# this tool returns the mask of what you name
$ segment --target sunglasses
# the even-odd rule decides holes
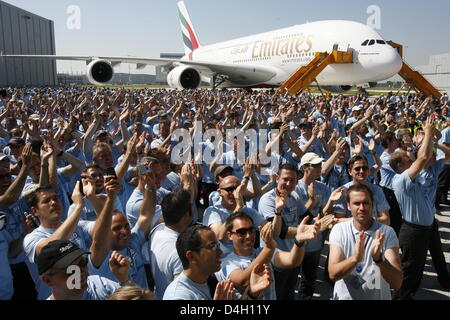
[[[218,242],[213,242],[209,244],[204,246],[200,246],[200,249],[203,248],[214,251],[217,251],[220,247]]]
[[[367,166],[364,166],[360,167],[356,167],[353,169],[357,172],[362,171],[367,171],[369,168]]]
[[[233,192],[238,188],[236,187],[230,187],[226,188],[221,188],[221,190],[223,190],[227,192]]]
[[[243,237],[247,235],[247,233],[250,233],[251,235],[255,234],[256,230],[254,226],[251,226],[253,227],[237,229],[236,231],[231,231],[232,234],[236,234],[238,236]]]
[[[317,163],[319,164],[307,164],[308,167],[312,167],[317,168],[322,167],[322,163]]]

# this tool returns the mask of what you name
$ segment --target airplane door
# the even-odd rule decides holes
[[[350,46],[350,44],[345,42],[341,42],[339,43],[335,43],[333,46],[333,50],[342,51],[347,52],[349,50]]]

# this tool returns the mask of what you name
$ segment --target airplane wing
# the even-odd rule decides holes
[[[25,58],[33,58],[59,60],[86,61],[86,63],[97,60],[105,60],[110,61],[113,67],[123,63],[137,64],[137,69],[141,69],[147,65],[158,66],[169,68],[175,67],[181,65],[189,65],[200,71],[204,76],[209,77],[220,75],[225,77],[230,81],[237,84],[248,85],[259,83],[263,83],[273,78],[279,71],[277,68],[269,66],[251,65],[242,65],[221,63],[202,61],[196,61],[172,59],[149,58],[141,57],[118,57],[96,56],[68,56],[46,55],[5,55],[1,54],[0,57]]]

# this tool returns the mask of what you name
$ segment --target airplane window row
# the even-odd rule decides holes
[[[375,44],[375,43],[383,45],[388,44],[383,40],[375,40],[371,39],[373,40],[366,40],[360,45],[363,46],[371,46]]]
[[[240,60],[236,60],[232,62],[234,63],[243,63],[255,61],[268,60],[272,58],[270,57],[261,57],[259,58],[250,59]]]

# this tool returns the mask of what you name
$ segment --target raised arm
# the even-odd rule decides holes
[[[105,189],[107,193],[107,197],[103,208],[95,223],[92,233],[92,243],[90,249],[91,253],[90,258],[92,263],[96,268],[100,267],[111,249],[111,239],[110,235],[114,205],[117,195],[120,189],[118,180],[112,177],[110,177],[105,183]]]
[[[434,136],[434,129],[435,125],[434,122],[434,118],[430,116],[427,118],[425,126],[425,136],[423,140],[422,144],[419,149],[417,158],[412,164],[408,170],[408,174],[413,181],[415,178],[425,166],[429,160],[432,155],[432,149],[433,145],[432,141]]]
[[[72,200],[75,205],[75,207],[71,215],[58,227],[54,233],[47,238],[40,240],[36,246],[35,255],[39,256],[42,249],[50,242],[56,240],[68,240],[71,238],[77,227],[79,219],[81,215],[84,205],[83,197],[79,191],[79,182],[77,182],[72,195]]]
[[[4,194],[0,195],[0,209],[2,210],[7,208],[18,200],[24,187],[25,183],[31,163],[32,153],[32,149],[31,144],[27,144],[24,148],[22,152],[20,160],[21,160],[22,165],[20,169],[19,173],[13,183],[7,189]]]
[[[146,237],[148,236],[151,230],[152,220],[154,216],[156,209],[156,188],[154,180],[154,174],[152,171],[151,173],[143,174],[139,175],[139,179],[142,179],[142,183],[144,186],[144,198],[140,210],[140,215],[137,221],[137,223],[142,231],[144,232]]]
[[[276,248],[277,244],[274,240],[272,235],[273,231],[273,226],[271,221],[263,226],[260,230],[261,234],[261,239],[264,241],[265,245],[261,251],[258,255],[247,268],[243,269],[236,269],[229,275],[229,279],[232,281],[235,286],[240,287],[245,287],[249,285],[250,278],[251,274],[255,267],[261,264],[269,264],[272,258]]]

